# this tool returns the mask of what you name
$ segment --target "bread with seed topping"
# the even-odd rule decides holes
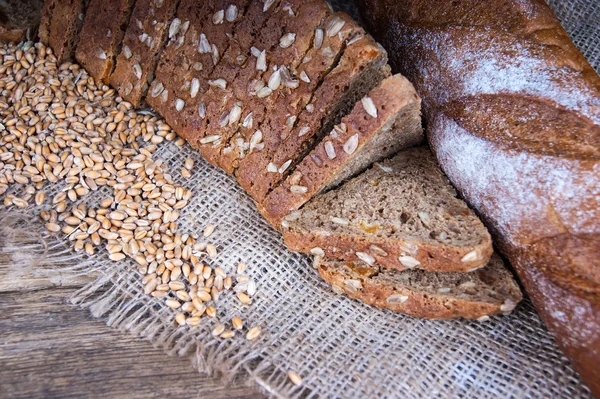
[[[231,138],[236,132],[246,130],[241,116],[234,124],[230,117],[229,123],[221,129],[221,121],[231,113],[235,105],[241,107],[244,116],[252,112],[253,129],[257,129],[262,120],[271,108],[277,93],[273,93],[269,96],[260,96],[256,93],[251,93],[248,88],[252,81],[268,81],[273,67],[279,66],[273,62],[285,58],[288,64],[296,63],[303,55],[310,32],[330,11],[324,2],[317,0],[305,1],[283,2],[277,7],[271,6],[268,11],[271,15],[266,24],[268,28],[264,28],[257,36],[253,48],[250,52],[250,61],[246,67],[242,69],[231,83],[231,87],[225,91],[217,89],[209,91],[206,102],[212,117],[205,136],[219,136],[219,141],[200,145],[200,151],[209,161],[222,167],[227,171],[232,173],[227,162],[220,162],[221,152],[223,148],[227,146]],[[281,36],[296,31],[296,41],[290,46],[284,49],[280,45]],[[258,59],[257,54],[259,47],[264,51],[264,67],[257,64]],[[223,95],[227,96],[228,100],[221,108],[214,106]],[[246,88],[243,92],[239,89],[242,85]]]
[[[216,0],[199,1],[193,0],[181,0],[177,8],[175,17],[180,22],[179,29],[171,29],[168,40],[161,53],[155,72],[155,78],[148,91],[145,101],[160,114],[178,134],[194,145],[192,132],[197,131],[201,132],[204,128],[203,121],[189,117],[189,113],[198,111],[190,109],[191,83],[194,78],[198,79],[199,93],[203,93],[208,86],[203,64],[199,62],[198,41],[205,23],[213,23],[210,18],[216,5]],[[178,110],[178,106],[182,107]]]
[[[160,52],[165,44],[178,2],[177,0],[137,0],[131,16],[130,21],[124,36],[121,51],[116,61],[116,67],[110,78],[111,85],[118,90],[121,97],[131,103],[134,107],[139,108],[145,97],[149,85],[153,79]]]
[[[325,77],[315,92],[309,104],[301,112],[292,132],[283,141],[275,135],[270,135],[272,142],[265,146],[265,150],[253,152],[244,158],[236,174],[239,184],[259,203],[263,202],[270,191],[292,171],[296,164],[309,152],[319,139],[329,132],[342,117],[354,107],[355,102],[367,93],[389,75],[389,68],[386,63],[387,57],[386,51],[370,37],[365,36],[346,47],[338,63]],[[284,150],[290,142],[302,143],[289,152]],[[286,158],[276,158],[276,154],[285,153]],[[274,164],[277,168],[277,173],[271,172],[275,169],[268,164]]]
[[[493,315],[511,312],[522,299],[522,294],[512,275],[506,268],[498,255],[494,255],[485,267],[469,273],[441,273],[412,270],[401,271],[385,269],[378,266],[370,266],[362,262],[347,262],[316,257],[315,266],[323,279],[332,286],[334,291],[383,309],[388,309],[415,317],[431,319],[440,319],[463,318],[484,321]]]
[[[121,49],[122,40],[125,32],[133,6],[135,0],[116,0],[107,4],[106,0],[90,0],[83,23],[75,52],[75,56],[77,60],[97,82],[107,84],[115,65],[115,61]]]
[[[48,43],[54,52],[59,63],[69,61],[73,59],[76,47],[78,43],[80,34],[89,0],[52,0],[53,5],[50,18],[49,29]]]
[[[222,152],[220,165],[226,170],[236,171],[240,163],[249,153],[265,151],[262,156],[272,153],[274,147],[293,129],[300,114],[310,101],[323,80],[336,66],[343,53],[347,40],[365,32],[344,13],[336,13],[328,16],[311,34],[310,41],[311,48],[304,55],[299,62],[292,66],[286,65],[286,70],[280,71],[284,76],[287,71],[298,86],[294,88],[282,88],[276,92],[274,101],[269,102],[271,111],[264,118],[260,119],[260,124],[250,129],[241,129]],[[340,29],[338,33],[330,37],[325,32],[332,23],[338,27],[343,24],[344,29]]]
[[[319,254],[334,258],[354,261],[359,260],[393,269],[417,268],[429,271],[452,272],[465,272],[481,267],[487,263],[493,251],[491,237],[483,224],[466,203],[456,197],[456,193],[443,174],[431,152],[425,147],[416,147],[401,152],[393,158],[376,164],[364,173],[333,190],[315,197],[298,211],[289,215],[280,225],[285,242],[291,250],[307,253]]]
[[[418,144],[424,138],[421,126],[420,99],[411,84],[402,75],[395,75],[384,80],[359,101],[355,105],[353,110],[341,120],[321,142],[305,157],[282,183],[273,190],[259,206],[264,216],[275,226],[288,214],[298,209],[313,196],[330,188],[365,169],[374,162],[389,157],[402,149]]]
[[[313,90],[309,84],[300,81],[296,75],[297,69],[312,45],[314,32],[331,13],[327,5],[319,0],[301,2],[297,10],[288,7],[290,3],[285,2],[285,7],[281,11],[283,17],[288,18],[289,22],[285,24],[285,32],[276,41],[273,47],[266,51],[266,71],[260,75],[260,81],[266,87],[246,94],[247,113],[252,112],[253,126],[247,128],[242,124],[239,129],[230,129],[237,134],[231,140],[232,134],[225,137],[224,143],[217,148],[218,165],[231,174],[238,165],[239,155],[245,155],[238,151],[222,152],[225,148],[241,139],[244,143],[248,143],[257,130],[261,131],[264,137],[267,133],[265,126],[268,120],[278,115],[295,114],[294,108],[301,107]],[[282,47],[282,39],[290,42],[284,42]],[[255,75],[254,80],[259,81]]]

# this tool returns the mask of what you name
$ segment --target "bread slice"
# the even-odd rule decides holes
[[[97,82],[107,84],[114,68],[116,56],[120,53],[123,36],[134,4],[134,0],[118,0],[107,2],[103,0],[90,0],[79,38],[75,54],[77,60]]]
[[[251,136],[261,125],[264,119],[276,114],[284,113],[290,104],[303,102],[299,97],[303,91],[299,90],[299,77],[294,77],[294,72],[306,54],[312,46],[314,32],[331,12],[326,2],[319,0],[297,1],[299,5],[296,9],[289,8],[291,3],[285,1],[277,17],[282,21],[288,20],[284,25],[285,29],[279,37],[273,37],[272,47],[266,50],[266,70],[246,83],[246,92],[243,98],[237,97],[231,98],[232,102],[240,101],[244,114],[252,113],[253,127],[248,129],[243,128],[243,122],[228,126],[227,130],[223,129],[219,130],[219,124],[212,123],[208,130],[207,135],[220,134],[221,138],[218,145],[208,144],[200,146],[200,152],[210,161],[214,161],[229,173],[233,171],[237,157],[232,159],[233,152],[226,154],[222,154],[222,150],[229,145],[230,139],[236,132],[245,133]],[[275,88],[262,95],[262,90],[248,90],[248,85],[259,82],[269,89],[269,83],[278,78],[282,82]],[[287,79],[281,79],[282,70],[288,71],[290,78],[298,82],[298,88],[286,87]],[[289,42],[282,45],[282,40],[289,37],[294,37]],[[230,108],[226,107],[224,111],[228,113]],[[242,79],[236,79],[239,83]]]
[[[39,24],[38,29],[38,38],[40,42],[46,46],[49,46],[50,27],[52,15],[56,0],[45,0],[41,12]]]
[[[313,95],[311,100],[296,119],[291,134],[282,138],[272,134],[268,136],[272,141],[261,151],[255,151],[249,154],[242,160],[236,174],[239,183],[258,203],[262,202],[272,188],[282,181],[311,148],[317,140],[327,134],[342,117],[354,107],[355,102],[367,93],[389,74],[389,68],[386,63],[388,53],[369,36],[363,38],[348,45],[335,68],[327,75]],[[277,153],[288,141],[301,141],[305,146],[297,146],[294,152],[286,152],[287,157],[279,162],[273,161],[273,153]]]
[[[220,61],[220,55],[227,50],[228,35],[244,16],[245,6],[249,0],[210,0],[198,2],[197,0],[181,0],[176,13],[176,18],[181,22],[180,28],[173,31],[165,48],[161,54],[155,74],[156,78],[151,86],[146,101],[161,114],[173,129],[193,145],[198,135],[203,136],[205,128],[205,118],[201,117],[198,107],[199,98],[210,88],[209,76],[216,63]],[[236,10],[227,18],[227,9]]]
[[[309,46],[307,51],[297,58],[295,63],[284,63],[286,69],[296,83],[298,87],[288,87],[284,85],[268,97],[268,109],[263,114],[263,118],[254,118],[258,123],[251,127],[241,127],[222,152],[219,165],[228,172],[232,173],[238,168],[241,161],[252,151],[271,153],[274,147],[294,128],[298,116],[310,101],[323,80],[338,64],[346,46],[346,41],[359,35],[364,34],[364,30],[344,13],[336,13],[330,15],[318,25],[313,27],[307,36]],[[255,138],[257,133],[262,137],[259,143]],[[275,59],[271,64],[278,65],[279,61]],[[269,82],[266,77],[262,82]],[[337,34],[328,35],[328,32]]]
[[[54,53],[59,63],[72,60],[74,56],[76,46],[77,46],[85,15],[89,0],[53,0],[54,4],[51,17],[48,42]]]
[[[5,42],[20,42],[26,40],[33,40],[35,36],[35,31],[40,21],[40,18],[43,0],[4,0],[0,2],[0,41]]]
[[[122,49],[116,61],[116,67],[110,78],[111,85],[116,88],[122,98],[131,103],[134,107],[139,108],[146,94],[148,86],[152,82],[159,55],[166,41],[178,2],[178,0],[137,0],[131,16],[130,21],[124,36]]]
[[[421,123],[420,106],[421,102],[413,87],[407,79],[400,75],[395,75],[384,80],[366,96],[356,103],[352,112],[345,116],[342,120],[298,165],[282,184],[274,189],[259,207],[270,222],[276,225],[288,214],[298,209],[312,197],[338,184],[342,181],[364,170],[372,163],[391,156],[400,150],[418,144],[423,138]],[[279,174],[271,171],[271,175]]]
[[[428,271],[463,272],[485,266],[493,252],[491,237],[483,224],[465,202],[455,197],[456,193],[438,166],[434,156],[427,147],[417,147],[400,152],[396,157],[377,164],[367,171],[336,189],[315,197],[300,210],[289,215],[281,224],[284,240],[291,250],[307,253],[320,254],[333,258],[353,261],[360,260],[394,269],[420,268]]]
[[[494,255],[485,267],[469,273],[440,273],[417,270],[398,271],[385,269],[379,266],[370,266],[362,262],[348,262],[316,258],[315,265],[319,273],[332,287],[334,291],[383,309],[388,309],[415,317],[434,319],[468,318],[484,321],[492,315],[511,312],[522,298],[522,294],[512,275],[506,268],[498,255]]]

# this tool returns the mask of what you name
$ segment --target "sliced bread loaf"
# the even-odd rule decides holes
[[[315,257],[315,265],[319,273],[332,287],[334,291],[377,307],[387,309],[417,317],[432,319],[466,318],[484,321],[492,315],[511,312],[522,298],[521,292],[511,273],[507,270],[499,256],[495,254],[484,268],[468,273],[440,273],[417,270],[398,271],[385,269],[378,266],[370,266],[362,262],[346,262]]]
[[[50,18],[48,42],[54,53],[59,63],[72,60],[77,46],[85,15],[89,0],[53,0],[52,14]]]
[[[111,85],[116,88],[121,96],[135,107],[139,108],[146,94],[148,86],[152,82],[159,55],[166,41],[178,2],[178,0],[137,0],[131,16],[130,21],[124,36],[122,49],[116,61],[116,67],[110,78]]]
[[[279,20],[286,21],[284,32],[280,37],[276,37],[272,48],[265,50],[266,70],[259,75],[260,79],[255,76],[253,80],[261,81],[267,91],[261,96],[257,90],[252,96],[247,89],[243,97],[232,97],[229,102],[218,114],[219,118],[213,118],[207,130],[207,136],[220,136],[220,141],[200,145],[200,151],[210,162],[218,164],[226,170],[230,171],[229,166],[220,159],[221,151],[243,123],[242,117],[237,121],[230,119],[226,126],[221,126],[223,118],[227,118],[236,104],[242,109],[243,115],[252,112],[254,125],[258,126],[262,121],[261,115],[268,116],[284,112],[288,104],[294,103],[297,90],[288,89],[287,85],[292,76],[282,78],[280,71],[294,71],[312,45],[313,32],[330,12],[327,4],[320,0],[298,1],[298,7],[292,7],[292,3],[285,1],[285,7],[280,10]],[[253,81],[246,82],[246,87]],[[294,82],[300,82],[297,77]],[[240,78],[235,79],[241,83]],[[277,85],[273,83],[279,81]]]
[[[282,184],[274,189],[259,207],[267,219],[276,225],[288,214],[298,209],[312,197],[338,184],[342,181],[362,171],[374,162],[389,157],[402,149],[418,144],[423,138],[420,110],[420,100],[413,87],[407,79],[400,75],[395,75],[384,80],[357,103],[349,114],[343,117],[341,122],[304,158]],[[277,165],[277,158],[272,165]]]
[[[257,202],[261,203],[273,187],[283,180],[312,147],[318,138],[322,138],[326,134],[341,120],[342,116],[351,111],[357,101],[390,74],[387,64],[387,52],[371,38],[366,35],[363,39],[353,42],[346,46],[334,69],[326,75],[308,103],[301,111],[294,122],[291,132],[283,127],[279,130],[287,135],[273,134],[268,135],[269,144],[265,146],[264,150],[252,152],[242,160],[236,174],[239,183]],[[299,148],[295,152],[285,153],[289,157],[276,163],[272,157],[286,142],[297,139],[304,143],[307,149]],[[276,134],[277,128],[272,124],[271,129]],[[278,121],[285,127],[285,121]]]
[[[370,169],[336,189],[315,197],[300,210],[289,215],[281,224],[284,239],[290,250],[353,261],[359,260],[395,269],[419,268],[429,271],[456,272],[470,271],[485,265],[493,252],[491,238],[484,225],[464,201],[456,198],[456,193],[438,166],[434,156],[425,146],[402,151],[394,158],[375,165]]]
[[[135,0],[116,0],[108,3],[104,0],[90,0],[79,38],[75,54],[77,60],[98,83],[107,83],[114,68],[116,58],[120,52],[123,36],[125,32],[133,6]]]
[[[248,154],[256,152],[261,154],[251,156],[262,158],[269,157],[276,147],[296,126],[299,116],[311,101],[324,80],[336,67],[343,57],[347,41],[359,35],[364,34],[364,30],[345,13],[335,13],[330,15],[308,35],[310,45],[307,52],[303,54],[296,63],[286,64],[278,72],[282,81],[281,87],[269,96],[269,110],[256,126],[246,129],[242,127],[222,152],[220,164],[224,169],[234,171]],[[271,81],[265,78],[260,84]],[[342,98],[344,93],[336,93]]]

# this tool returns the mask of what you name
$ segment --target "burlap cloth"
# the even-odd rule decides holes
[[[130,262],[111,262],[104,251],[91,259],[72,252],[64,241],[46,233],[34,216],[0,210],[0,233],[4,240],[0,250],[13,256],[12,269],[17,274],[25,268],[34,268],[36,272],[81,274],[98,273],[98,279],[77,292],[71,299],[74,304],[88,308],[96,317],[104,317],[109,325],[145,338],[171,354],[191,354],[200,372],[222,373],[224,378],[238,378],[257,384],[273,397],[345,397],[349,398],[390,397],[406,398],[445,397],[493,398],[516,397],[565,398],[592,397],[526,298],[510,316],[492,318],[489,322],[421,320],[374,308],[334,293],[317,275],[308,257],[290,252],[284,246],[280,235],[261,218],[253,203],[232,178],[203,161],[189,146],[178,147],[170,142],[160,146],[155,158],[164,160],[168,170],[179,171],[187,157],[192,157],[197,165],[192,178],[186,179],[173,172],[174,179],[195,192],[181,219],[181,231],[201,233],[208,222],[217,225],[212,241],[218,244],[219,254],[213,263],[231,273],[241,259],[249,264],[248,272],[258,283],[258,292],[251,306],[243,309],[232,295],[225,295],[218,304],[219,318],[227,321],[239,313],[248,325],[261,325],[263,333],[258,340],[249,343],[240,334],[231,340],[216,339],[210,334],[215,322],[207,318],[197,327],[175,327],[174,312],[160,301],[142,294],[141,277]],[[550,2],[580,48],[598,70],[600,60],[600,4],[595,0],[566,2],[555,0]],[[302,376],[302,386],[294,386],[286,375],[290,369]],[[356,16],[351,3],[334,4]]]

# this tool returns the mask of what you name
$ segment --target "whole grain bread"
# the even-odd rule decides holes
[[[420,100],[413,87],[407,79],[400,75],[395,75],[384,80],[353,106],[352,112],[342,118],[341,122],[304,158],[282,184],[275,188],[259,206],[260,210],[271,223],[276,225],[288,214],[298,209],[315,195],[337,185],[342,181],[364,170],[372,163],[391,156],[401,150],[419,143],[424,138],[421,126]]]
[[[489,316],[512,311],[522,298],[520,289],[498,255],[494,255],[485,267],[469,273],[440,273],[417,270],[398,271],[386,269],[376,265],[370,266],[362,262],[347,262],[316,257],[315,266],[320,274],[332,287],[335,292],[345,294],[350,297],[380,308],[387,309],[417,317],[436,319],[464,318],[485,321]]]
[[[291,250],[353,261],[359,260],[389,268],[401,270],[415,268],[431,271],[450,272],[465,272],[484,266],[488,261],[493,251],[491,237],[477,216],[467,207],[466,203],[456,197],[456,193],[443,174],[431,152],[424,146],[403,151],[393,158],[376,164],[370,169],[336,189],[315,197],[300,210],[291,214],[283,221],[281,228],[285,242]]]
[[[352,22],[353,27],[341,31],[334,38],[330,38],[324,34],[325,27],[339,19],[345,20],[350,18],[343,13],[329,14],[314,30],[310,32],[310,27],[302,29],[304,43],[308,43],[311,47],[307,51],[294,58],[294,63],[284,63],[283,68],[277,71],[285,80],[275,92],[265,97],[266,101],[262,101],[264,107],[254,107],[251,126],[242,125],[221,152],[219,164],[222,168],[230,173],[234,173],[239,166],[240,161],[253,151],[268,151],[268,146],[274,145],[271,136],[278,136],[286,134],[286,130],[292,129],[298,114],[307,103],[322,80],[337,63],[343,50],[345,40],[354,33],[355,28],[362,31],[356,24]],[[267,85],[274,72],[267,77],[266,73],[261,79],[256,81],[251,89],[252,95],[251,102],[261,105],[261,90],[257,85]],[[277,131],[273,132],[269,129],[275,121],[279,121]],[[277,65],[276,59],[269,62],[273,66]],[[327,52],[318,51],[322,48],[329,47]]]
[[[108,3],[104,0],[90,0],[86,13],[75,52],[75,56],[77,60],[97,82],[107,83],[115,65],[116,58],[120,52],[123,38],[135,0],[116,0]]]
[[[51,12],[49,28],[48,44],[54,52],[59,63],[69,61],[73,59],[84,19],[89,0],[50,0],[49,2],[53,3]]]
[[[335,124],[354,107],[356,101],[366,94],[382,80],[389,75],[389,69],[386,64],[388,54],[369,36],[362,37],[358,35],[345,48],[335,68],[326,75],[309,102],[301,111],[296,120],[291,133],[284,136],[274,134],[268,135],[271,142],[264,150],[252,152],[242,160],[236,174],[239,184],[259,203],[263,202],[269,192],[293,170],[295,166],[325,134],[329,133]],[[268,164],[277,165],[277,173],[273,172],[274,168]],[[294,151],[287,151],[292,146]]]
[[[600,396],[598,369],[600,362],[600,329],[596,328],[600,322],[600,277],[598,258],[600,241],[600,78],[575,47],[547,4],[541,0],[503,0],[492,2],[465,0],[459,2],[411,0],[400,2],[385,0],[360,0],[363,15],[372,32],[390,50],[392,66],[410,79],[423,99],[430,144],[447,176],[488,225],[499,249],[516,268],[542,317],[557,337],[557,342],[595,394]],[[547,300],[555,294],[561,294],[560,300]]]
[[[247,91],[243,97],[233,97],[216,118],[211,119],[211,123],[206,131],[208,136],[220,135],[221,139],[217,142],[200,145],[200,151],[208,160],[217,164],[230,172],[232,168],[229,162],[221,156],[222,149],[227,146],[231,138],[244,124],[240,114],[240,119],[235,123],[230,119],[226,127],[221,127],[221,118],[230,114],[235,103],[239,103],[244,114],[252,112],[253,122],[256,128],[264,132],[262,116],[269,118],[285,112],[295,104],[301,103],[301,91],[289,86],[290,81],[300,82],[298,77],[294,77],[293,73],[304,57],[307,52],[312,46],[314,31],[331,12],[327,4],[319,0],[297,1],[298,6],[294,8],[292,3],[286,1],[280,11],[279,19],[283,22],[284,30],[280,37],[275,37],[271,48],[265,51],[266,67],[264,72],[260,74],[260,80],[256,76],[251,80],[246,82],[246,88],[253,80],[260,81],[269,91],[265,93],[257,89],[252,94]],[[238,76],[237,81],[242,84],[242,79]],[[279,84],[273,83],[278,80]]]
[[[121,97],[131,103],[134,107],[139,108],[144,99],[148,88],[153,79],[159,55],[166,41],[176,8],[179,0],[137,0],[124,36],[122,48],[120,53],[116,60],[116,67],[110,78],[111,85],[117,89]]]
[[[43,0],[4,0],[0,2],[0,41],[5,42],[20,42],[26,40],[33,40],[35,36],[35,32],[37,27],[40,22]]]

